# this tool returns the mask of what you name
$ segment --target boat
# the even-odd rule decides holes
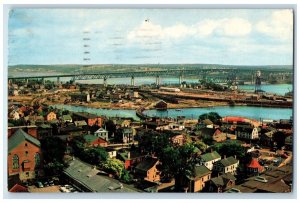
[[[181,111],[181,109],[175,109],[175,111]]]

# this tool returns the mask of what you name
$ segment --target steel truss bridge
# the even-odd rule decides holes
[[[160,84],[160,78],[165,77],[178,77],[180,85],[186,77],[195,76],[200,79],[204,79],[205,78],[210,81],[217,83],[226,83],[233,79],[228,77],[231,75],[235,77],[241,73],[253,74],[254,70],[253,69],[243,70],[236,68],[225,68],[218,68],[188,69],[179,69],[157,70],[137,71],[115,72],[80,72],[82,73],[77,72],[73,74],[67,74],[47,75],[25,76],[20,76],[16,77],[10,76],[8,77],[9,83],[18,80],[23,80],[27,81],[31,79],[40,79],[44,81],[48,78],[57,78],[57,82],[59,83],[61,78],[71,78],[73,81],[78,80],[84,80],[103,79],[105,85],[108,78],[131,78],[131,85],[134,85],[134,77],[156,77],[156,84]],[[285,73],[279,73],[282,74],[287,74]]]

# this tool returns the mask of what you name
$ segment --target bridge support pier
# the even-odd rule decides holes
[[[56,82],[58,86],[60,83],[60,77],[57,77],[57,81]]]
[[[156,77],[156,86],[159,86],[160,84],[160,76],[158,74]]]
[[[133,75],[131,78],[131,86],[134,86],[135,84],[134,78],[135,79]]]
[[[179,77],[179,85],[181,85],[183,81],[183,76],[181,74]]]
[[[106,75],[103,79],[103,83],[104,87],[107,87],[107,79]]]

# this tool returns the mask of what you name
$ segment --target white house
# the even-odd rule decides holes
[[[250,140],[258,139],[259,138],[258,133],[258,129],[255,127],[237,127],[235,131],[235,136],[236,134],[237,138]]]
[[[12,111],[14,112],[11,112],[10,116],[11,116],[13,120],[16,120],[20,119],[20,116],[18,112],[16,111]]]
[[[239,160],[238,160],[231,156],[232,157],[225,158],[214,163],[213,167],[213,171],[214,170],[221,173],[228,173],[235,174],[239,164]]]
[[[94,133],[94,135],[107,141],[108,141],[108,131],[106,129],[100,128]]]
[[[221,160],[221,156],[215,151],[212,151],[214,152],[204,154],[200,156],[200,165],[204,165],[210,170],[214,169],[213,168],[213,164],[218,161]]]

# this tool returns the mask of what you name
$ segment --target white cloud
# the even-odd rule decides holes
[[[140,41],[147,41],[155,38],[158,39],[180,39],[191,36],[206,37],[210,35],[215,34],[221,36],[227,36],[232,37],[243,36],[247,35],[251,32],[252,28],[251,24],[248,20],[240,18],[225,18],[223,19],[214,20],[210,19],[207,19],[195,24],[187,26],[187,25],[180,23],[174,25],[169,27],[165,27],[165,28],[160,25],[149,22],[144,22],[133,30],[127,36],[129,40]]]
[[[279,11],[274,11],[272,14],[271,19],[262,20],[256,24],[256,30],[259,32],[271,37],[281,40],[291,40],[293,36],[293,15],[292,10],[277,10]]]

